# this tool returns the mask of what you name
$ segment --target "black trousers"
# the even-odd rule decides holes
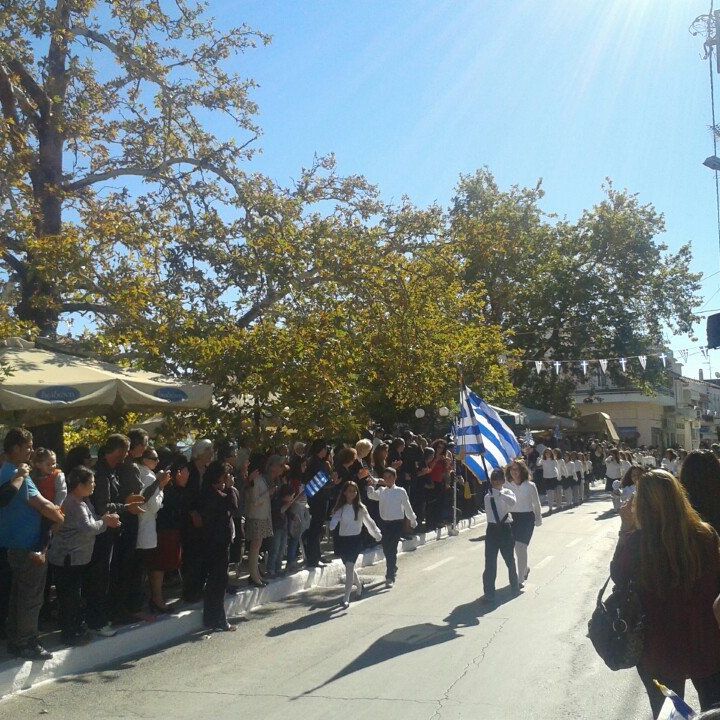
[[[202,529],[192,527],[181,534],[182,552],[182,565],[181,570],[183,585],[182,595],[184,600],[188,602],[198,602],[203,596],[203,590],[207,576],[206,555],[204,551],[204,542],[202,536]]]
[[[398,544],[402,535],[404,522],[403,520],[395,520],[391,521],[382,521],[382,544],[383,550],[386,560],[386,578],[390,580],[395,580],[397,572],[397,558]]]
[[[110,567],[117,535],[110,530],[106,531],[96,536],[91,561],[87,566],[83,578],[82,592],[86,601],[86,621],[89,628],[96,629],[102,628],[109,623],[111,611],[110,602]]]
[[[657,718],[664,703],[664,697],[654,684],[653,679],[656,679],[673,691],[682,698],[684,698],[686,680],[658,677],[646,671],[640,665],[637,670],[645,687],[654,717]],[[697,692],[701,711],[708,710],[720,702],[720,672],[709,677],[700,679],[691,678]]]
[[[228,582],[229,545],[213,544],[204,546],[205,565],[207,569],[207,579],[205,585],[203,600],[203,624],[208,627],[224,627],[227,623],[224,603]]]
[[[67,557],[64,566],[52,565],[58,599],[60,615],[60,622],[63,640],[70,641],[79,634],[82,621],[82,594],[83,574],[88,565],[71,565]]]
[[[7,550],[4,548],[0,548],[0,628],[4,633],[5,624],[8,614],[10,595],[10,591],[12,583],[12,571],[7,560]]]
[[[137,536],[137,521],[133,524],[128,521],[128,525],[123,528],[116,543],[111,563],[110,594],[113,604],[113,614],[119,621],[141,610],[144,598],[143,588],[144,560],[142,553],[136,550]],[[123,519],[123,525],[127,520]],[[137,520],[135,516],[131,519]]]
[[[514,555],[514,541],[510,524],[506,522],[501,524],[493,522],[488,522],[486,531],[485,544],[485,569],[483,573],[483,588],[486,596],[493,596],[495,592],[495,584],[497,573],[497,556],[499,551],[508,569],[511,588],[518,589],[519,585]]]
[[[309,527],[305,534],[303,539],[305,551],[305,561],[307,566],[315,566],[319,563],[321,555],[321,539],[325,520],[323,516],[313,516]]]
[[[427,489],[425,497],[426,501],[426,517],[427,525],[429,530],[437,529],[442,524],[444,505],[444,494],[445,488],[444,483],[438,483],[432,482],[432,489]]]

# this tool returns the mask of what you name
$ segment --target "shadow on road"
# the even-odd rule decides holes
[[[480,619],[514,598],[509,587],[498,591],[494,604],[486,606],[480,598],[455,607],[444,620],[445,625],[438,625],[430,623],[422,623],[395,629],[374,642],[359,656],[323,683],[306,691],[294,699],[309,695],[340,679],[356,672],[409,653],[448,642],[460,637],[458,629],[480,625]]]

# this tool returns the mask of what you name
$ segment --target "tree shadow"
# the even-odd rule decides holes
[[[421,623],[395,629],[373,642],[364,652],[326,681],[294,698],[307,696],[337,681],[354,673],[407,654],[430,647],[436,646],[462,637],[458,630],[479,625],[481,618],[514,598],[509,587],[497,592],[494,604],[486,604],[479,598],[468,603],[456,606],[443,621],[446,625],[439,625],[431,623]]]

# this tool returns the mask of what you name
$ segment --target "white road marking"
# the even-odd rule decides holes
[[[449,562],[453,560],[455,556],[450,556],[446,558],[423,569],[426,572],[432,571]]]
[[[554,556],[548,556],[544,558],[544,559],[533,565],[533,569],[537,570],[549,564],[554,558]]]
[[[566,547],[572,547],[581,542],[583,539],[582,537],[578,537],[566,544]]]

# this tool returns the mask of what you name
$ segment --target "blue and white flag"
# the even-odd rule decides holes
[[[513,432],[503,421],[495,410],[469,389],[465,387],[460,396],[460,416],[457,428],[457,452],[465,451],[465,464],[481,480],[488,480],[485,465],[490,473],[494,468],[504,467],[521,454],[521,448]]]
[[[674,692],[654,679],[654,683],[666,699],[658,716],[658,720],[689,720],[697,716],[695,713],[687,704],[687,703]]]
[[[306,485],[304,492],[307,499],[311,498],[318,492],[330,481],[330,477],[327,472],[323,470],[319,470]]]

